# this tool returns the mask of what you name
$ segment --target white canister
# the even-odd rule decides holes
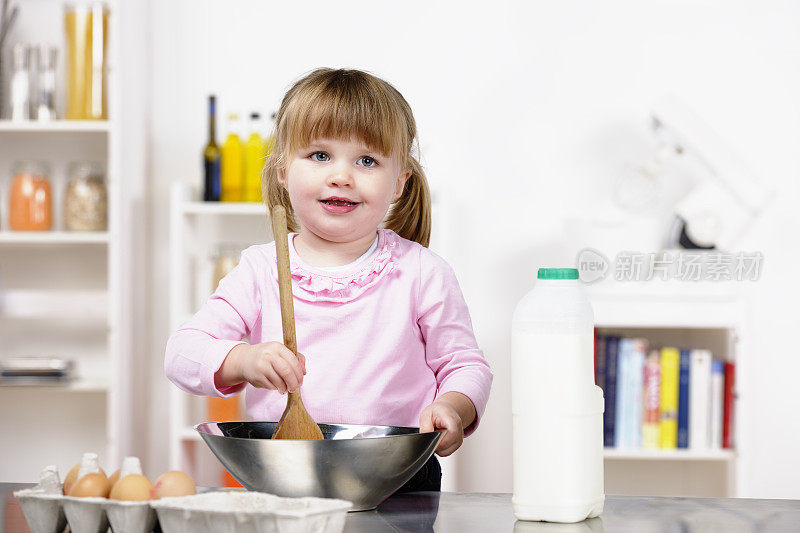
[[[579,283],[577,269],[542,268],[538,272],[538,280],[533,290],[524,296],[515,309],[512,328],[513,496],[512,502],[516,517],[521,520],[561,522],[576,522],[601,514],[604,503],[603,457],[603,416],[604,404],[602,390],[594,384],[593,368],[594,318],[591,305]]]

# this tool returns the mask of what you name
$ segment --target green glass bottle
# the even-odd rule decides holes
[[[215,141],[215,113],[216,99],[214,95],[209,95],[209,139],[203,153],[204,171],[204,190],[203,197],[204,201],[220,201],[220,175],[221,161],[220,150]]]

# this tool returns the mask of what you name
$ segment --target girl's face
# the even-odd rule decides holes
[[[392,202],[398,199],[411,172],[399,170],[396,158],[386,156],[369,148],[359,140],[343,140],[324,138],[315,140],[308,146],[301,148],[289,158],[287,168],[278,172],[278,182],[287,189],[292,206],[303,231],[309,231],[326,241],[342,243],[351,242],[373,235],[386,214]]]

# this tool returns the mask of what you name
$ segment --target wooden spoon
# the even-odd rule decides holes
[[[297,350],[290,267],[287,230],[287,217],[285,209],[281,206],[275,206],[272,210],[272,225],[276,248],[281,313],[284,343],[297,357]],[[272,439],[291,439],[320,440],[324,438],[319,427],[305,409],[301,397],[300,386],[296,391],[288,393],[287,404],[282,416],[273,433]]]

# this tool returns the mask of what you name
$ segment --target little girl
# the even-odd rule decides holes
[[[387,82],[358,70],[317,69],[295,83],[284,97],[276,118],[276,141],[264,172],[264,195],[269,207],[284,205],[289,219],[289,242],[296,326],[298,358],[282,342],[275,243],[251,246],[195,316],[169,337],[164,366],[169,379],[188,393],[227,398],[247,389],[247,412],[255,420],[278,421],[286,405],[284,394],[302,385],[304,405],[317,423],[416,426],[423,432],[439,428],[447,430],[436,451],[441,456],[451,455],[477,426],[487,401],[493,376],[473,334],[468,310],[452,268],[427,248],[430,236],[430,198],[426,178],[412,150],[417,128],[410,107],[401,94]],[[439,490],[441,471],[435,457],[407,485],[406,490]]]

